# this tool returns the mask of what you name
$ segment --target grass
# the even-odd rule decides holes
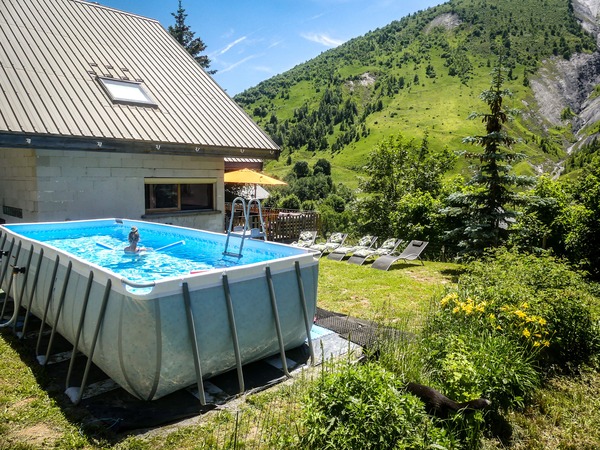
[[[393,318],[404,321],[408,319],[409,326],[418,324],[421,318],[428,310],[429,299],[442,289],[444,285],[455,281],[461,269],[459,265],[448,263],[428,262],[424,265],[417,264],[395,264],[388,272],[371,269],[368,263],[362,266],[329,260],[323,256],[320,263],[318,305],[322,308],[364,319]]]
[[[286,442],[277,442],[278,432],[294,420],[291,413],[297,405],[297,393],[304,380],[296,379],[263,392],[238,399],[228,410],[211,412],[179,424],[170,425],[138,436],[122,436],[117,439],[108,432],[83,426],[82,422],[60,390],[55,393],[48,389],[43,370],[10,331],[3,329],[0,333],[0,450],[57,448],[66,449],[100,449],[104,448],[165,450],[195,448],[226,449],[235,429],[239,429],[245,443],[235,448],[254,448],[267,449],[285,447]],[[392,317],[416,327],[427,312],[430,299],[447,285],[455,282],[463,267],[452,263],[426,262],[424,266],[417,264],[396,264],[387,272],[370,269],[369,265],[358,266],[322,258],[320,263],[319,307],[365,319]],[[551,379],[535,396],[535,403],[523,411],[510,413],[508,418],[512,431],[512,442],[504,442],[491,438],[485,440],[483,450],[504,449],[591,449],[600,447],[600,375],[589,370],[578,377],[564,377]],[[270,442],[260,442],[261,427],[268,426]],[[244,418],[234,412],[239,408],[244,411]]]

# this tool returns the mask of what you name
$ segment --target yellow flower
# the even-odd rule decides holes
[[[548,340],[543,341],[542,343],[545,347],[549,347],[550,343]]]
[[[530,331],[526,328],[524,329],[523,330],[522,335],[527,338],[529,338],[531,335]]]
[[[540,317],[538,319],[538,323],[543,326],[547,324],[547,322],[544,318]]]
[[[526,302],[522,304],[521,307],[523,309],[527,309],[528,307],[528,303]]]
[[[533,345],[535,347],[539,347],[541,345],[539,341],[535,341]]]
[[[459,306],[455,306],[452,311],[454,314],[455,312],[455,314],[459,312],[460,310]]]
[[[515,310],[514,313],[516,315],[520,318],[522,319],[527,317],[527,316],[523,311],[519,310]]]
[[[457,299],[458,297],[457,293],[454,292],[447,295],[441,299],[440,303],[442,307],[447,305],[451,300],[453,301]]]

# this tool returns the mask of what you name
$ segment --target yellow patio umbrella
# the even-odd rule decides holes
[[[245,168],[238,170],[224,173],[224,183],[251,184],[255,184],[255,198],[256,196],[256,185],[288,185],[285,182],[268,176],[250,169]]]

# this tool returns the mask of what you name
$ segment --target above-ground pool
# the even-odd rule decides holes
[[[193,384],[201,388],[202,379],[236,368],[242,385],[241,365],[280,353],[285,366],[284,351],[302,345],[308,337],[316,308],[318,264],[313,252],[285,245],[231,236],[224,254],[228,235],[153,223],[116,219],[0,226],[0,286],[16,303],[48,324],[122,387],[139,399],[152,400]],[[122,250],[128,245],[127,236],[132,226],[138,227],[141,238],[139,245],[149,250],[129,255]],[[81,398],[81,392],[74,387],[69,394],[74,401]]]

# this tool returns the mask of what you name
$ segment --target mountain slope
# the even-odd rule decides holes
[[[593,94],[598,81],[597,26],[595,15],[600,8],[600,0],[500,0],[492,2],[481,0],[454,0],[407,17],[348,42],[234,97],[284,149],[282,158],[268,167],[271,172],[284,176],[294,161],[327,158],[332,162],[334,179],[353,186],[370,150],[385,136],[398,133],[420,140],[427,134],[431,146],[447,146],[454,150],[464,149],[463,137],[484,132],[481,123],[466,120],[471,111],[485,111],[485,106],[478,96],[490,83],[489,71],[502,54],[502,64],[509,68],[507,86],[515,95],[510,106],[523,110],[521,118],[512,124],[512,132],[523,139],[518,149],[530,155],[530,162],[519,167],[520,172],[551,171],[575,141],[585,142],[585,137],[592,132],[599,106]],[[463,161],[456,170],[466,169]],[[572,114],[564,114],[568,107]]]

